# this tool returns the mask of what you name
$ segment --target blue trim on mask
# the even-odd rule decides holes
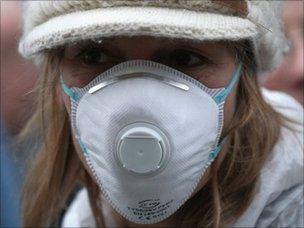
[[[222,149],[224,144],[225,144],[226,138],[224,138],[209,154],[208,159],[209,157],[209,160],[213,161],[217,156]]]
[[[222,144],[220,144],[216,147],[210,152],[208,158],[209,156],[209,160],[214,160],[217,156],[221,150],[222,148]]]
[[[84,153],[84,154],[88,154],[87,150],[84,144],[80,138],[78,141],[81,148]]]
[[[79,101],[80,97],[78,94],[65,84],[64,80],[63,79],[61,75],[60,79],[62,88],[67,95],[72,99],[75,101]],[[87,150],[84,144],[80,138],[78,139],[77,140],[84,154],[88,154]]]
[[[62,75],[60,78],[62,88],[67,95],[72,99],[75,101],[79,101],[80,97],[78,94],[69,87],[67,86],[63,80]]]
[[[237,68],[235,69],[233,73],[232,78],[228,85],[223,91],[218,94],[213,98],[216,103],[219,104],[223,102],[228,96],[236,84],[239,79],[241,72],[243,64],[241,60],[238,64]]]

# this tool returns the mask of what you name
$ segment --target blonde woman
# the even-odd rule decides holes
[[[91,1],[35,1],[26,3],[24,14],[24,35],[20,43],[19,50],[25,57],[32,58],[41,66],[42,71],[37,92],[38,102],[37,109],[23,133],[23,137],[35,130],[41,132],[42,144],[33,158],[24,191],[24,225],[28,226],[101,227],[286,227],[303,225],[303,118],[303,110],[299,104],[285,94],[263,90],[258,86],[257,75],[275,67],[280,61],[285,43],[275,11],[279,10],[277,2],[249,1],[115,1],[95,0]],[[74,198],[75,189],[80,189]]]

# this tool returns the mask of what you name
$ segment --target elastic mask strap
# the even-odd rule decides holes
[[[60,76],[60,80],[63,91],[73,100],[77,102],[80,98],[78,94],[65,84],[64,80],[63,80],[62,76]],[[87,150],[84,144],[81,139],[77,136],[76,137],[76,138],[84,154],[88,154]]]
[[[232,78],[228,85],[223,91],[218,94],[213,98],[217,104],[219,104],[223,102],[227,97],[230,93],[236,84],[239,79],[241,72],[243,64],[241,60],[238,64],[237,68],[235,69],[233,73]]]
[[[223,146],[225,143],[226,139],[224,139],[209,153],[209,157],[208,157],[210,161],[213,161],[217,156],[223,147]]]
[[[61,75],[60,78],[62,88],[67,95],[72,99],[75,101],[79,101],[79,99],[80,99],[78,94],[65,84],[64,80],[63,79]]]

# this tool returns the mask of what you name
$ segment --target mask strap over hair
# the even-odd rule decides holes
[[[228,96],[231,92],[234,87],[238,81],[241,74],[242,67],[243,65],[242,61],[239,61],[237,66],[235,70],[233,72],[232,77],[228,85],[223,91],[218,94],[213,98],[216,103],[219,104],[225,101]]]
[[[234,87],[237,83],[240,77],[243,64],[243,62],[241,61],[239,61],[237,66],[233,72],[232,77],[228,85],[223,91],[218,94],[213,98],[216,103],[219,104],[225,101],[228,96],[231,92]],[[226,138],[223,138],[214,149],[210,152],[209,157],[210,162],[212,162],[217,156],[222,149],[223,145],[225,144]]]
[[[78,94],[71,89],[71,88],[66,85],[63,79],[62,74],[60,77],[60,80],[62,88],[67,95],[72,99],[75,101],[79,101],[79,99],[80,99]]]

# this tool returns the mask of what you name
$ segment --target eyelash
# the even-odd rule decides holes
[[[176,49],[168,55],[164,55],[168,58],[166,64],[177,69],[187,69],[191,68],[194,69],[196,68],[205,66],[207,64],[211,64],[211,62],[209,59],[202,55],[192,51],[184,49]],[[182,64],[178,64],[177,61],[181,61],[182,63],[185,59],[182,58],[185,53],[188,57],[188,59],[186,57],[186,60],[188,60],[191,62],[191,57],[192,59],[196,59],[197,62],[196,63],[191,65],[192,66],[182,66]],[[173,60],[174,62],[172,63],[171,61]],[[190,60],[189,57],[189,55],[190,56]]]
[[[183,69],[196,68],[205,66],[207,64],[211,64],[213,63],[209,59],[202,55],[192,51],[184,49],[177,49],[172,51],[168,54],[163,53],[152,59],[155,61],[174,68],[182,70]],[[103,64],[112,63],[116,62],[118,63],[123,61],[111,55],[106,51],[102,49],[93,47],[91,48],[84,48],[78,52],[75,57],[77,59],[82,63],[85,65],[90,66],[97,66]],[[191,58],[196,58],[198,62],[197,62],[191,66],[184,66],[178,65],[177,61],[182,61],[180,62],[186,61],[181,57],[185,57],[184,54],[188,55],[188,59],[186,57],[186,60],[188,60],[190,55],[190,61],[191,63]],[[89,59],[93,54],[97,54],[100,56],[94,56],[97,57],[98,59],[97,63],[95,59]],[[100,62],[101,57],[102,58],[106,58],[107,60]]]
[[[104,62],[88,62],[91,60],[86,59],[86,57],[87,54],[91,54],[91,55],[95,53],[95,54],[99,54],[99,61],[100,59],[100,58],[113,59],[113,56],[110,55],[105,51],[101,49],[92,47],[93,48],[84,48],[79,51],[77,55],[76,53],[75,59],[79,60],[79,61],[85,65],[92,66],[101,64]],[[87,56],[88,57],[90,57],[90,55]],[[108,61],[107,59],[106,61]]]

